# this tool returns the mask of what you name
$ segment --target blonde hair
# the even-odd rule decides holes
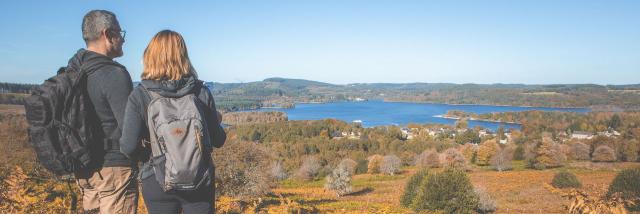
[[[144,52],[143,59],[143,71],[141,77],[142,79],[157,80],[177,80],[190,75],[197,77],[197,75],[189,59],[186,45],[183,38],[179,33],[169,30],[164,30],[157,33],[151,40]]]

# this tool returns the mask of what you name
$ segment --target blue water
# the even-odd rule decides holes
[[[432,123],[453,125],[456,120],[436,117],[433,117],[437,115],[443,115],[450,110],[457,110],[479,114],[495,112],[513,112],[533,110],[576,112],[583,113],[591,110],[584,108],[556,108],[534,107],[502,106],[478,105],[458,105],[436,104],[371,101],[364,102],[342,102],[315,104],[300,103],[295,105],[295,108],[287,109],[261,109],[258,111],[274,111],[274,110],[286,112],[289,120],[319,120],[329,118],[334,118],[347,122],[351,122],[355,120],[361,120],[364,127],[369,127],[389,125],[397,125],[402,126],[412,123]],[[469,127],[479,126],[493,130],[496,130],[501,124],[507,129],[520,129],[520,124],[514,124],[478,121],[469,121]]]

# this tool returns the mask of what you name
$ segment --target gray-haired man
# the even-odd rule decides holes
[[[75,178],[82,192],[83,209],[86,211],[99,209],[100,213],[136,213],[137,203],[137,184],[133,170],[133,161],[120,153],[118,141],[120,137],[126,103],[132,88],[131,78],[126,68],[112,59],[123,55],[122,47],[125,36],[114,13],[103,10],[94,10],[89,12],[84,16],[82,24],[82,33],[87,49],[80,49],[69,61],[68,66],[84,69],[88,74],[87,79],[87,91],[95,112],[96,123],[102,127],[94,134],[98,136],[96,141],[92,143],[92,159],[91,170],[76,173]]]

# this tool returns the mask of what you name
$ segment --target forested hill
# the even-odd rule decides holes
[[[226,101],[241,100],[246,103],[251,103],[255,106],[265,106],[299,102],[324,102],[354,100],[358,98],[367,99],[379,99],[387,101],[462,104],[510,105],[523,106],[568,107],[588,107],[597,110],[640,110],[640,84],[628,85],[565,84],[543,85],[508,84],[463,84],[441,83],[359,83],[339,85],[299,79],[269,78],[262,81],[243,83],[226,83],[208,82],[208,86],[212,89],[213,95]]]
[[[322,102],[349,101],[365,99],[376,99],[388,101],[460,104],[512,105],[519,106],[572,107],[587,107],[597,110],[611,111],[628,110],[640,110],[640,84],[626,85],[568,84],[540,85],[510,84],[463,84],[441,83],[358,83],[341,85],[301,79],[269,78],[261,81],[242,83],[226,83],[210,82],[206,83],[215,97],[218,107],[228,111],[266,107],[293,107],[294,103],[301,102]],[[15,95],[27,93],[36,85],[24,84],[0,83],[0,98],[5,98],[13,103],[19,103],[20,96]]]

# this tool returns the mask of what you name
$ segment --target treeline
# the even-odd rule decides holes
[[[238,125],[256,123],[269,123],[274,122],[285,121],[288,119],[286,113],[282,112],[230,112],[224,114],[223,119],[223,123],[229,125]]]
[[[31,92],[37,85],[35,84],[26,84],[14,83],[10,83],[0,82],[0,93],[20,93],[27,94]]]

